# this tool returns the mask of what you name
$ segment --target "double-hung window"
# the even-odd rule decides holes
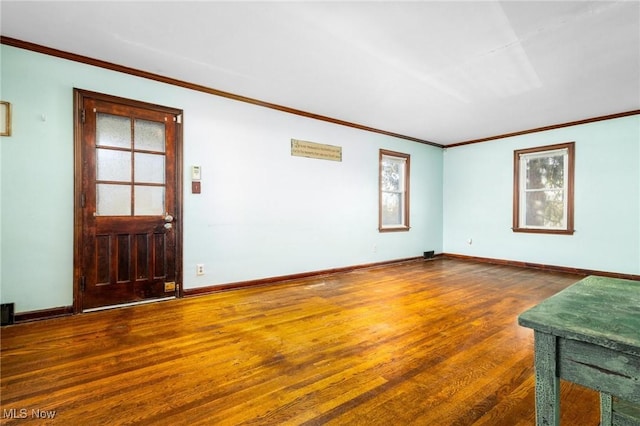
[[[564,234],[574,234],[573,212],[574,160],[575,142],[518,150],[514,151],[514,183],[513,232],[521,232]]]
[[[409,224],[409,185],[410,155],[381,149],[379,159],[379,232],[400,231],[407,231],[410,229]]]

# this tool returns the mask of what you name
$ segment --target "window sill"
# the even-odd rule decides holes
[[[391,227],[379,228],[379,232],[405,232],[410,230],[410,227],[402,226],[398,226],[400,227]]]
[[[512,232],[527,233],[544,234],[567,235],[573,235],[575,231],[574,229],[549,229],[527,228],[512,228]]]

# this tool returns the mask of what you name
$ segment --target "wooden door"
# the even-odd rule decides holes
[[[74,307],[76,312],[109,306],[177,296],[180,290],[181,236],[181,151],[181,111],[174,109],[83,91],[76,90],[76,214],[76,235]]]

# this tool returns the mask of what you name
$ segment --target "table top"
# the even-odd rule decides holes
[[[640,281],[593,276],[589,276],[520,314],[518,321],[520,325],[539,331],[566,338],[588,342],[638,356],[640,356]]]

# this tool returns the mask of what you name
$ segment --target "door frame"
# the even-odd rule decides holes
[[[175,247],[176,277],[177,297],[183,297],[183,166],[183,110],[96,92],[75,88],[73,90],[74,106],[74,233],[73,284],[73,314],[82,313],[83,301],[83,278],[84,252],[82,248],[83,234],[83,165],[85,161],[83,157],[83,127],[82,123],[84,102],[87,98],[134,107],[156,110],[179,117],[176,123],[175,139],[175,149],[176,191],[174,229],[176,242]]]

